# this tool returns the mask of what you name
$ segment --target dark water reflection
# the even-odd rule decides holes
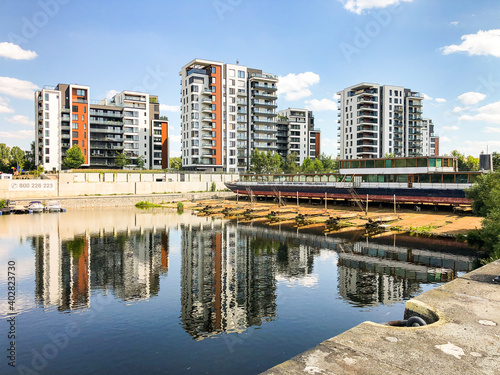
[[[15,254],[24,275],[19,282],[20,311],[26,333],[19,340],[18,363],[33,369],[33,348],[43,349],[50,334],[63,324],[76,323],[83,333],[59,356],[50,360],[40,373],[151,373],[161,372],[258,373],[300,352],[365,320],[384,321],[402,317],[404,301],[471,269],[474,258],[465,248],[460,254],[449,252],[454,244],[441,244],[438,252],[429,244],[414,242],[413,246],[399,247],[396,239],[379,241],[357,240],[299,232],[289,228],[274,229],[155,211],[149,213],[117,210],[93,213],[81,212],[76,224],[70,213],[36,218],[26,217],[26,241],[17,243],[15,231],[20,219],[0,218],[7,229],[3,235],[10,242],[9,257]],[[131,359],[130,354],[138,349],[149,348],[140,359]],[[85,354],[78,352],[78,345],[86,345]]]

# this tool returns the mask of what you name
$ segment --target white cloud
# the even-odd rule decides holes
[[[6,121],[11,123],[24,125],[29,126],[34,126],[34,121],[29,119],[27,116],[21,115],[14,115],[14,116],[7,118],[5,118]]]
[[[7,99],[0,97],[0,113],[14,113],[14,109],[10,108],[8,103],[8,99]]]
[[[301,99],[312,95],[312,93],[309,89],[309,86],[316,84],[320,82],[320,76],[312,72],[306,72],[302,73],[296,74],[291,73],[283,77],[279,76],[278,89],[278,95],[285,95],[285,100],[292,101]]]
[[[458,45],[451,45],[443,47],[441,49],[445,55],[462,52],[468,53],[470,55],[491,55],[496,57],[500,57],[500,29],[491,29],[493,30],[484,31],[480,30],[475,34],[464,35],[460,38],[464,41]]]
[[[466,108],[461,107],[457,106],[453,108],[452,112],[456,113],[459,112],[466,110]]]
[[[34,99],[34,91],[40,88],[31,82],[8,77],[0,77],[0,93],[21,99]]]
[[[180,106],[178,105],[172,105],[160,104],[160,111],[177,112],[181,111],[180,110]]]
[[[456,26],[460,23],[458,21],[453,21],[449,23],[452,25]]]
[[[485,127],[483,131],[485,133],[500,133],[500,127],[498,128],[489,127]]]
[[[460,120],[469,121],[478,121],[490,123],[495,124],[500,124],[500,101],[498,102],[494,102],[474,110],[478,112],[476,115],[463,115],[459,117]]]
[[[459,129],[459,127],[455,126],[446,126],[442,127],[443,130],[447,130],[454,131]]]
[[[118,91],[111,89],[113,90],[109,90],[106,94],[106,99],[112,99],[118,92]]]
[[[337,141],[337,139],[328,138],[324,137],[326,138],[321,137],[321,142],[320,146],[321,152],[326,154],[327,155],[331,155],[336,158],[336,151],[338,146]]]
[[[306,106],[305,107],[310,110],[315,111],[333,111],[337,110],[337,103],[334,101],[324,98],[320,100],[314,99],[305,101]]]
[[[34,135],[32,130],[21,130],[17,131],[0,131],[0,139],[25,139],[27,138],[32,139]]]
[[[451,139],[448,137],[444,136],[440,136],[440,141],[438,142],[443,143],[447,143],[451,142]]]
[[[398,5],[402,2],[411,2],[414,0],[339,0],[343,4],[345,9],[349,11],[358,14],[362,14],[366,10],[376,8],[384,8],[391,5]]]
[[[336,92],[333,96],[334,101],[335,100],[339,100],[341,97],[341,95],[337,93]]]
[[[172,151],[174,150],[170,151],[170,157],[181,157],[182,154],[181,151]]]
[[[0,56],[6,59],[21,60],[30,60],[35,58],[38,56],[36,52],[28,50],[24,50],[19,46],[15,44],[7,42],[2,42],[0,45]]]
[[[436,100],[435,98],[436,102],[441,103],[443,103],[447,101],[446,99],[442,98],[436,98]]]
[[[422,93],[423,98],[426,100],[432,100],[433,98],[428,95],[424,93]]]
[[[486,98],[486,95],[481,93],[475,92],[468,92],[458,96],[458,100],[464,105],[473,105],[478,103]]]

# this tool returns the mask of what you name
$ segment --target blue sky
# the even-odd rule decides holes
[[[37,88],[60,83],[77,83],[91,86],[91,99],[103,99],[112,90],[139,90],[158,95],[162,105],[162,113],[170,118],[172,156],[180,156],[179,70],[195,57],[233,63],[239,60],[241,64],[283,77],[279,87],[279,110],[290,107],[307,108],[314,110],[317,128],[322,130],[322,153],[337,155],[337,114],[335,92],[361,82],[400,85],[425,94],[424,117],[431,117],[441,138],[441,154],[457,149],[466,154],[478,155],[481,150],[500,151],[500,1],[493,0],[268,0],[112,1],[41,0],[37,1],[3,0],[0,5],[0,142],[27,149],[34,138],[34,116],[33,93]]]

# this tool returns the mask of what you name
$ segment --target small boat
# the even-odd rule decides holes
[[[45,206],[45,211],[48,212],[61,212],[62,210],[62,208],[59,202],[57,201],[48,201]]]
[[[29,211],[27,207],[21,204],[13,202],[11,202],[11,213],[18,214],[24,214],[29,213]]]
[[[39,201],[31,201],[28,206],[28,210],[30,210],[34,213],[41,213],[44,211],[44,207],[42,203]]]

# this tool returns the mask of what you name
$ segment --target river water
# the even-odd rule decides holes
[[[370,240],[352,235],[335,236],[282,227],[268,227],[238,223],[161,209],[145,210],[117,209],[73,210],[68,213],[0,216],[0,341],[2,350],[0,374],[183,374],[255,374],[274,366],[366,320],[377,322],[402,319],[405,301],[458,276],[472,269],[473,253],[456,242],[439,241],[401,236]],[[9,265],[15,267],[15,301],[8,297]],[[12,340],[15,348],[15,369],[7,364],[13,360],[6,358]]]

